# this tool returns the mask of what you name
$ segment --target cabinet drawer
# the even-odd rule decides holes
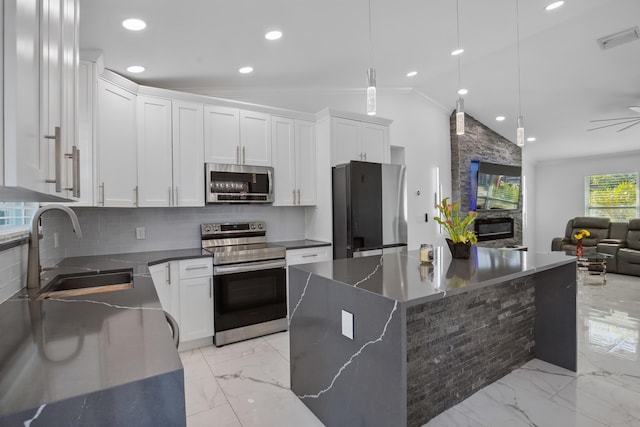
[[[332,260],[332,253],[331,246],[323,246],[321,247],[288,250],[286,253],[286,260],[287,266]]]
[[[208,257],[202,257],[204,258],[199,258],[184,260],[179,260],[179,276],[181,280],[184,279],[213,276],[213,269],[212,258]]]

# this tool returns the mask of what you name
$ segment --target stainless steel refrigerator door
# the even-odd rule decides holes
[[[406,167],[398,165],[382,164],[382,231],[383,245],[387,245],[403,243],[407,244],[407,201],[406,178]]]

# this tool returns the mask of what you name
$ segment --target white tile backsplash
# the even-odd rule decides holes
[[[0,252],[0,303],[4,302],[14,294],[25,286],[26,282],[26,265],[28,245],[25,244]]]
[[[67,256],[76,256],[189,248],[200,247],[200,224],[204,223],[264,220],[267,224],[267,241],[279,241],[304,239],[304,207],[276,207],[264,205],[211,205],[199,208],[139,208],[135,209],[119,208],[73,208],[78,216],[84,237],[82,240],[76,238],[68,221],[61,225],[65,232],[64,240]],[[136,240],[135,227],[144,227],[146,236],[145,240]]]

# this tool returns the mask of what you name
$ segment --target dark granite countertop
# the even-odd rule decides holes
[[[331,246],[331,244],[327,242],[318,241],[314,240],[302,239],[304,240],[298,240],[275,242],[270,242],[272,243],[284,247],[288,250],[299,249],[311,248],[316,247]]]
[[[315,274],[329,279],[366,290],[410,306],[479,288],[519,278],[559,266],[575,262],[576,258],[560,252],[554,252],[547,254],[477,247],[472,250],[471,258],[467,260],[452,259],[447,247],[437,247],[434,262],[430,264],[420,264],[418,251],[403,251],[386,255],[328,261],[291,267]]]
[[[200,248],[194,249],[66,258],[59,265],[57,270],[48,271],[43,275],[42,288],[57,275],[69,273],[133,269],[133,288],[124,290],[73,297],[53,298],[37,301],[29,296],[34,294],[24,289],[0,305],[0,398],[0,418],[47,404],[142,380],[183,369],[161,307],[147,265],[170,260],[201,257],[202,253]]]

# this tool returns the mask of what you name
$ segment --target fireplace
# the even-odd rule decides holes
[[[475,223],[475,231],[478,237],[478,241],[482,241],[514,238],[514,219],[511,217],[500,217],[498,218],[476,218]]]

